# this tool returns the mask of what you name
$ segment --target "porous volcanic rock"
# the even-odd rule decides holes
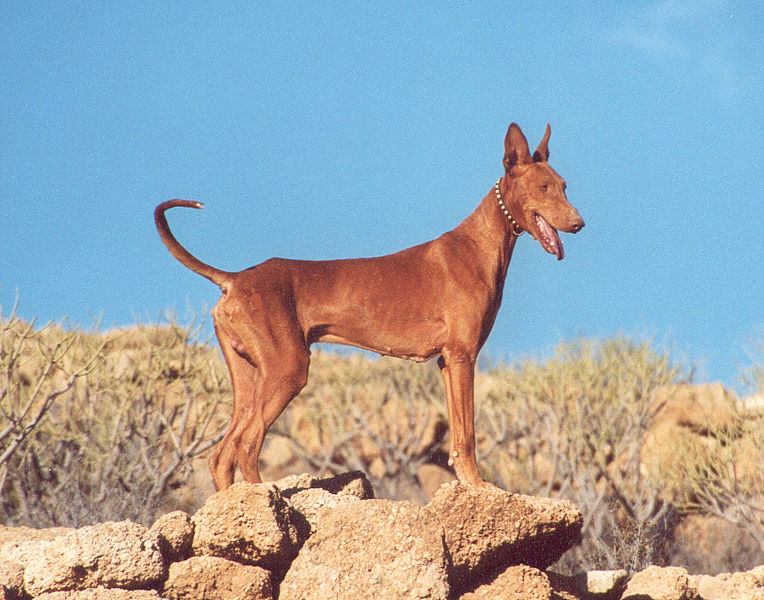
[[[0,550],[11,545],[27,542],[40,541],[50,541],[65,534],[75,530],[74,528],[58,527],[40,529],[22,526],[12,527],[0,525]]]
[[[182,511],[173,511],[162,516],[152,525],[149,531],[156,536],[159,541],[161,550],[166,563],[178,562],[187,558],[191,555],[194,532],[194,525],[189,515]]]
[[[723,573],[716,576],[698,575],[689,577],[690,583],[695,585],[701,598],[705,600],[764,600],[764,565],[746,572]]]
[[[0,600],[12,599],[23,597],[24,581],[24,570],[31,559],[37,556],[52,540],[61,535],[74,531],[74,529],[64,528],[35,529],[27,527],[9,527],[0,525]]]
[[[291,562],[309,531],[307,521],[282,496],[276,487],[271,484],[254,484],[239,482],[212,495],[193,517],[194,526],[193,549],[195,555],[217,556],[245,564],[259,566],[278,573],[283,572]]]
[[[618,598],[626,587],[628,580],[628,573],[624,568],[617,570],[595,570],[585,573],[586,582],[583,591],[598,599]]]
[[[687,571],[679,567],[666,567],[650,566],[634,575],[630,580],[623,595],[621,600],[701,600],[696,588],[690,584]]]
[[[349,495],[361,500],[374,499],[373,488],[362,471],[352,471],[325,477],[317,477],[307,474],[291,475],[272,483],[280,491],[285,498],[290,498],[293,494],[310,489],[321,489],[335,495]]]
[[[516,565],[508,568],[489,583],[481,585],[473,592],[462,595],[459,600],[550,600],[552,596],[552,588],[546,574],[535,568],[523,565]]]
[[[359,471],[351,472],[323,478],[314,477],[306,474],[289,476],[277,481],[273,484],[296,510],[304,516],[310,526],[310,533],[314,532],[319,515],[327,509],[338,505],[356,501],[374,498],[373,490],[365,475]]]
[[[24,581],[24,568],[20,563],[4,560],[0,555],[0,600],[19,597],[22,593]]]
[[[63,591],[51,592],[36,596],[34,600],[161,600],[160,594],[153,590],[130,590],[111,588],[98,587],[89,589],[81,590]]]
[[[622,594],[628,581],[628,574],[625,569],[617,570],[594,570],[580,573],[570,576],[551,572],[547,573],[553,589],[561,598],[584,598],[588,600],[620,600]]]
[[[273,593],[270,573],[260,567],[240,564],[220,557],[203,556],[193,557],[181,562],[170,565],[169,575],[161,595],[170,600],[227,600],[231,599],[244,600],[272,600]]]
[[[357,600],[361,598],[374,598],[380,600],[420,599],[445,600],[449,597],[447,566],[448,557],[444,546],[442,526],[430,512],[412,503],[383,500],[369,500],[339,505],[323,512],[318,519],[315,533],[307,540],[289,569],[280,587],[280,600]]]
[[[316,528],[319,518],[325,511],[338,505],[356,502],[361,502],[358,498],[349,494],[333,494],[323,489],[314,488],[300,491],[296,493],[289,498],[289,503],[299,512],[304,516],[310,527],[310,534],[315,533]]]
[[[511,566],[520,564],[545,569],[579,541],[583,522],[581,513],[571,502],[508,493],[497,488],[468,486],[455,482],[442,485],[426,508],[444,525],[446,545],[452,559],[451,586],[458,590],[470,590]]]
[[[49,592],[94,588],[99,586],[131,589],[150,588],[158,584],[165,576],[165,566],[160,552],[157,538],[141,525],[128,521],[108,522],[78,529],[49,541],[38,542],[40,551],[28,561],[24,573],[24,587],[28,594],[36,596]]]

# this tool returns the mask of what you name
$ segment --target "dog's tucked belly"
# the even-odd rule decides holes
[[[401,346],[385,345],[374,345],[348,339],[342,336],[338,336],[327,334],[316,341],[335,343],[357,347],[366,350],[372,351],[381,355],[390,356],[411,360],[417,362],[425,362],[439,355],[441,351],[439,348],[430,348],[423,351],[418,348]]]
[[[312,328],[308,336],[308,342],[327,342],[353,346],[387,356],[393,356],[420,362],[424,362],[440,354],[442,349],[441,341],[443,328],[438,319],[428,322],[419,322],[415,328],[419,330],[420,335],[407,328],[411,325],[404,319],[404,323],[397,323],[403,327],[396,327],[394,331],[384,327],[376,327],[372,330],[348,323],[323,325]]]

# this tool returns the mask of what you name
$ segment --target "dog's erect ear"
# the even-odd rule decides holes
[[[509,128],[505,138],[505,152],[503,162],[507,174],[514,166],[520,164],[527,164],[531,162],[531,157],[526,138],[520,128],[516,123],[512,123]]]
[[[542,139],[533,155],[533,162],[547,162],[549,158],[548,142],[551,133],[551,129],[549,124],[547,123],[545,133]]]

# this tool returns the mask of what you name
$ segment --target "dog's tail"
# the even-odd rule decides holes
[[[176,199],[164,202],[158,205],[154,212],[155,223],[161,239],[172,255],[187,268],[208,279],[222,288],[232,274],[218,269],[202,262],[195,257],[180,244],[171,232],[164,211],[174,207],[186,207],[199,209],[203,208],[203,204],[199,202],[180,200]]]

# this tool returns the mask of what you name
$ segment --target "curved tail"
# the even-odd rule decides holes
[[[213,267],[200,261],[184,248],[176,239],[170,230],[168,223],[164,214],[166,210],[175,207],[186,207],[199,209],[203,208],[203,204],[199,202],[180,200],[168,200],[158,205],[154,212],[155,223],[161,240],[176,259],[189,269],[210,280],[214,283],[222,287],[232,274]]]

